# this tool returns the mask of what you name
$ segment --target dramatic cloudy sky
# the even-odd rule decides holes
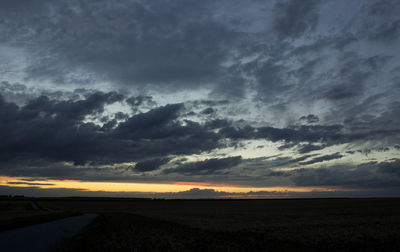
[[[125,0],[121,1],[105,0],[0,0],[0,194],[57,195],[117,195],[121,196],[152,195],[163,197],[235,197],[400,196],[400,2],[396,0],[264,0]]]

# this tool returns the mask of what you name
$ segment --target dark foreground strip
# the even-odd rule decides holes
[[[76,216],[81,215],[80,213],[72,212],[47,212],[47,213],[29,216],[15,218],[11,219],[1,220],[0,223],[0,232],[9,230],[17,228],[20,228],[28,226],[56,220],[68,217]]]
[[[75,235],[84,227],[98,215],[94,214],[85,214],[85,215],[70,217],[58,220],[11,230],[0,233],[0,237],[1,251],[13,252],[28,251],[33,252],[52,251],[56,249],[62,241]]]
[[[318,237],[319,231],[311,227],[306,227],[307,230],[286,230],[278,229],[226,231],[207,230],[133,214],[116,213],[114,214],[103,214],[88,226],[77,236],[63,244],[60,250],[64,252],[71,251],[133,251],[137,252],[144,251],[395,251],[400,245],[400,241],[394,236],[390,236],[385,240],[377,240],[372,237],[366,236],[359,237],[343,236],[343,238],[335,238],[329,237],[329,233],[323,237]],[[315,239],[306,235],[315,234]],[[301,234],[293,237],[289,234]],[[305,234],[304,238],[298,238]]]

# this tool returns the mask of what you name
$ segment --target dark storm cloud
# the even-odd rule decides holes
[[[302,69],[302,72],[309,71],[313,74],[303,78],[298,78],[299,83],[304,82],[314,83],[309,86],[308,92],[304,92],[304,88],[300,86],[292,88],[297,90],[296,95],[291,99],[297,99],[313,101],[318,100],[331,103],[330,107],[336,111],[331,115],[337,118],[343,118],[345,112],[355,105],[360,103],[365,99],[366,91],[373,88],[371,81],[372,76],[383,71],[391,60],[391,56],[380,56],[364,57],[354,52],[350,52],[344,53],[338,52],[335,56],[341,64],[329,67],[325,73],[319,73],[321,63],[326,62],[326,58],[321,60],[320,64],[309,66],[310,69]],[[327,75],[330,77],[327,79],[322,75]]]
[[[139,111],[139,107],[151,108],[156,107],[157,103],[153,100],[153,97],[149,96],[132,96],[125,100],[127,104],[129,104],[134,113]]]
[[[302,154],[307,153],[312,151],[324,149],[326,146],[327,145],[322,145],[306,144],[300,144],[298,147],[298,152]]]
[[[213,108],[209,107],[200,112],[203,114],[207,115],[215,113],[215,110]]]
[[[379,106],[379,99],[376,97],[372,97],[364,103],[354,107],[350,108],[346,112],[346,118],[344,123],[350,131],[355,132],[359,132],[361,135],[367,132],[370,132],[364,136],[365,140],[371,139],[380,145],[394,145],[398,143],[400,137],[398,124],[400,121],[398,116],[400,112],[400,103],[396,102],[390,103],[385,106],[385,112],[384,112],[377,116],[374,116],[369,113],[363,113],[359,110],[367,108],[373,110],[375,106]],[[397,92],[394,89],[393,92]],[[376,99],[376,102],[372,101]]]
[[[371,39],[376,40],[390,41],[394,41],[400,37],[400,21],[393,21],[395,22],[390,22],[384,23],[377,27],[374,34],[373,32],[370,36]]]
[[[396,150],[396,146],[387,147],[379,146],[381,147],[371,148],[358,149],[356,150],[346,151],[347,154],[351,154],[360,153],[366,156],[367,156],[372,153],[379,152],[387,152],[393,149]]]
[[[0,130],[2,141],[0,147],[2,161],[11,160],[18,158],[25,158],[30,159],[43,158],[61,161],[72,161],[79,165],[87,161],[108,163],[129,161],[137,159],[144,159],[149,156],[187,153],[189,154],[216,148],[219,144],[215,133],[209,132],[200,124],[188,121],[185,126],[176,121],[179,117],[179,111],[183,109],[183,104],[172,104],[135,115],[122,122],[114,127],[104,127],[88,122],[83,122],[85,117],[102,112],[105,105],[120,101],[122,96],[113,92],[109,93],[98,92],[88,96],[84,99],[75,101],[68,100],[64,101],[51,100],[47,97],[41,96],[31,101],[20,108],[16,104],[7,102],[1,97],[0,102],[0,115],[1,119]]]
[[[101,128],[91,123],[81,123],[86,115],[102,112],[105,105],[113,103],[122,99],[122,96],[115,93],[104,93],[98,92],[88,96],[85,100],[71,101],[54,101],[45,96],[38,97],[30,102],[20,109],[16,104],[5,102],[1,96],[0,101],[0,115],[2,122],[0,125],[0,129],[3,140],[0,147],[2,160],[12,159],[20,156],[28,158],[42,157],[53,158],[57,160],[67,160],[79,163],[84,162],[85,156],[94,151],[91,147],[96,145],[96,143],[103,143],[98,146],[98,152],[107,152],[109,147],[105,143],[106,139],[102,138],[97,133]]]
[[[1,168],[1,174],[5,176],[18,177],[23,177],[30,178],[24,181],[30,182],[39,180],[45,182],[49,179],[58,180],[96,181],[126,181],[132,179],[132,166],[121,166],[117,164],[99,166],[93,162],[86,166],[77,166],[70,163],[60,162],[56,162],[52,160],[47,161],[45,160],[33,160],[35,159],[23,160],[20,158],[19,160],[0,162]],[[139,181],[143,182],[143,178]]]
[[[390,81],[382,83],[384,87],[380,93],[380,97],[376,94],[369,94],[369,90],[374,90],[376,85],[375,79],[377,75],[386,75],[385,71],[394,59],[389,55],[378,55],[366,57],[354,52],[345,52],[324,46],[319,54],[323,54],[323,50],[332,52],[332,57],[336,58],[340,64],[330,65],[328,57],[324,56],[315,56],[314,48],[310,48],[307,56],[295,53],[291,59],[301,62],[298,69],[293,69],[293,65],[284,64],[285,53],[291,48],[284,45],[282,50],[272,48],[268,60],[262,59],[247,63],[247,73],[256,79],[255,85],[258,96],[265,104],[272,104],[269,108],[279,119],[293,112],[301,104],[308,104],[303,106],[306,111],[309,106],[314,106],[319,103],[326,104],[330,111],[324,112],[319,121],[321,123],[334,124],[346,119],[346,117],[354,118],[366,114],[377,114],[381,113],[372,97],[379,97],[380,106],[384,106],[395,100],[392,92],[398,92],[398,88],[391,86]],[[363,103],[367,105],[362,107]],[[368,110],[367,106],[372,108]]]
[[[229,169],[233,168],[242,162],[241,156],[231,156],[233,157],[221,158],[217,158],[207,159],[203,161],[187,163],[182,165],[177,168],[173,168],[162,171],[167,174],[170,173],[179,173],[193,175],[205,175],[217,173],[225,169]]]
[[[279,36],[283,38],[290,37],[296,37],[303,34],[303,33],[314,29],[317,23],[318,19],[318,6],[321,1],[319,0],[307,0],[305,1],[278,1],[275,6],[274,10],[277,14],[274,24],[275,31]]]
[[[23,44],[28,41],[38,52],[38,56],[28,70],[30,78],[51,78],[58,82],[77,82],[86,83],[104,79],[113,81],[123,85],[154,84],[180,86],[191,84],[192,89],[202,82],[208,82],[220,78],[221,71],[219,66],[229,52],[229,46],[240,38],[238,33],[215,21],[212,14],[213,8],[213,1],[176,1],[172,2],[158,1],[140,1],[117,3],[106,0],[102,1],[73,1],[65,2],[41,1],[46,8],[38,8],[33,12],[27,12],[21,3],[18,8],[12,8],[3,16],[4,31],[15,34],[14,39],[20,36],[26,41],[12,41],[17,44]],[[83,75],[71,74],[82,69]],[[96,75],[87,74],[83,71],[95,71]],[[19,20],[13,19],[13,15],[20,16]],[[51,57],[42,57],[42,55],[51,55]],[[27,30],[31,32],[23,36]],[[7,27],[7,23],[13,24]]]
[[[266,139],[273,142],[283,141],[295,143],[308,142],[321,142],[334,144],[349,141],[353,139],[361,138],[363,136],[345,134],[343,131],[343,126],[339,125],[324,126],[320,125],[307,126],[308,125],[294,126],[285,128],[265,127],[261,127],[255,128],[250,126],[246,126],[242,128],[237,128],[232,126],[224,127],[218,133],[227,138],[236,139]]]
[[[351,189],[388,189],[392,188],[394,191],[399,190],[400,184],[400,177],[398,176],[399,164],[398,159],[379,162],[374,161],[365,163],[357,164],[343,160],[341,164],[333,163],[324,163],[316,168],[302,168],[301,162],[315,156],[316,155],[305,155],[297,158],[289,157],[280,157],[269,159],[244,159],[239,167],[247,167],[242,170],[241,179],[246,180],[246,175],[250,174],[254,169],[259,172],[253,174],[254,177],[248,178],[253,184],[258,184],[259,186],[272,185],[287,185],[295,184],[297,186],[320,186],[337,187]],[[327,157],[322,158],[328,160],[334,160]]]
[[[357,94],[350,91],[344,86],[340,87],[341,86],[337,87],[336,87],[324,93],[323,96],[324,98],[332,100],[337,100],[350,98],[356,96]]]
[[[340,165],[334,165],[323,168],[313,169],[300,169],[289,172],[289,177],[296,185],[303,186],[339,186],[347,188],[395,188],[399,189],[400,181],[399,177],[387,176],[385,169],[385,167],[396,167],[396,162],[383,162],[379,163],[375,162],[370,162],[357,165],[348,164]]]
[[[125,120],[129,118],[129,115],[121,112],[117,112],[116,114],[115,112],[114,118],[117,120]]]
[[[161,165],[168,163],[171,160],[167,158],[155,158],[157,159],[153,159],[139,162],[135,165],[134,169],[141,172],[146,172],[155,170],[159,169]]]
[[[388,121],[386,125],[379,123],[382,119],[378,117],[369,122],[369,127],[367,124],[363,129],[355,128],[350,131],[343,125],[299,125],[289,126],[285,128],[267,127],[259,127],[257,128],[247,125],[243,127],[235,127],[231,125],[221,128],[219,132],[221,136],[235,140],[254,139],[265,139],[269,141],[276,142],[284,141],[286,143],[282,146],[282,150],[288,148],[297,147],[299,153],[304,153],[316,150],[320,150],[330,146],[339,144],[365,141],[370,140],[379,142],[379,139],[387,139],[394,142],[399,135],[400,131],[394,123],[398,120],[393,118],[394,121]],[[357,124],[352,122],[349,126],[353,125],[358,127],[365,124]],[[372,123],[376,123],[376,127],[371,127]],[[388,119],[388,115],[383,116]]]
[[[260,158],[243,160],[243,162],[244,166],[248,167],[253,166],[256,168],[261,168],[264,170],[268,171],[271,169],[279,168],[284,167],[295,167],[299,165],[299,163],[311,157],[315,156],[315,154],[311,154],[307,155],[303,155],[295,158],[286,156],[282,157],[278,157],[271,159]],[[280,174],[280,171],[270,171],[272,172],[267,172],[268,176],[278,176],[273,174]]]
[[[27,91],[27,87],[25,85],[18,83],[16,83],[12,84],[7,81],[4,81],[0,82],[0,92],[4,94],[4,93],[12,95],[13,94],[18,94],[24,93]]]
[[[397,135],[398,130],[393,129],[373,131],[365,131],[361,133],[346,133],[341,125],[324,126],[320,125],[311,125],[293,126],[286,128],[264,127],[254,127],[245,124],[241,127],[234,126],[235,122],[222,119],[217,119],[200,123],[181,118],[186,114],[184,103],[170,104],[152,109],[147,112],[135,114],[131,116],[123,115],[119,120],[106,118],[103,126],[88,122],[84,122],[85,118],[104,112],[104,106],[126,100],[124,96],[114,92],[105,93],[95,92],[77,100],[53,100],[45,96],[40,96],[20,107],[1,98],[0,102],[1,132],[3,141],[0,146],[2,162],[20,159],[43,159],[73,162],[77,165],[82,165],[88,162],[94,164],[106,164],[139,161],[137,171],[145,171],[156,170],[159,166],[157,162],[152,165],[146,165],[149,160],[157,161],[166,161],[165,157],[172,155],[195,154],[229,146],[234,146],[242,140],[263,139],[274,142],[284,141],[291,146],[297,146],[299,153],[305,153],[332,145],[357,141],[383,136]],[[224,169],[228,165],[234,166],[233,161],[241,161],[238,157],[230,159],[211,159],[204,163],[194,164],[175,170],[175,172],[185,172],[193,169],[202,172],[218,170],[217,165]],[[325,155],[301,164],[310,164],[338,158],[342,156],[338,153],[333,155]],[[117,112],[114,117],[119,117]]]
[[[308,123],[315,123],[319,122],[319,117],[315,115],[311,114],[308,114],[310,115],[300,117],[299,120],[304,121]]]
[[[357,43],[371,35],[364,27],[373,27],[382,32],[395,36],[397,30],[378,28],[389,23],[389,27],[396,27],[398,20],[395,15],[398,4],[394,2],[355,2],[349,6],[338,0],[330,21],[320,25],[326,6],[336,2],[311,0],[303,1],[279,1],[274,5],[270,2],[248,1],[245,6],[239,2],[222,1],[217,4],[213,1],[140,1],[116,3],[108,0],[55,2],[42,0],[34,4],[30,1],[22,3],[3,3],[2,33],[10,35],[6,44],[35,51],[27,68],[28,79],[54,79],[58,83],[93,83],[97,81],[106,80],[118,85],[146,89],[161,88],[165,91],[186,90],[206,88],[228,97],[244,97],[247,92],[256,91],[263,102],[276,105],[286,104],[286,109],[293,108],[289,105],[298,100],[312,103],[317,97],[331,101],[349,100],[354,103],[367,87],[363,84],[370,75],[358,69],[365,57],[352,48],[343,49],[345,44]],[[339,14],[343,6],[353,11],[342,15],[352,15],[345,28],[341,27]],[[306,41],[295,45],[282,41],[283,37]],[[352,55],[358,55],[358,60],[346,60],[350,51]],[[331,57],[339,59],[337,64],[326,64]],[[373,57],[388,56],[377,51]],[[337,33],[324,34],[331,30]],[[319,85],[327,80],[329,84]],[[22,8],[28,3],[30,8]]]
[[[86,97],[86,99],[75,101],[57,101],[51,100],[46,96],[41,96],[31,101],[26,105],[24,107],[22,111],[20,111],[22,117],[27,115],[27,118],[20,118],[23,119],[30,119],[37,116],[39,112],[46,113],[42,116],[53,116],[60,120],[74,122],[79,122],[83,120],[86,115],[88,115],[102,112],[105,105],[114,103],[123,99],[123,96],[117,93],[113,92],[108,93],[96,92]]]
[[[191,101],[195,107],[204,106],[216,106],[227,105],[231,102],[228,100],[194,100],[196,101]]]
[[[173,136],[178,137],[181,132],[175,131],[173,126],[178,126],[178,124],[174,124],[174,120],[179,119],[179,113],[183,108],[184,104],[169,104],[162,107],[156,108],[145,113],[141,113],[133,116],[124,122],[120,124],[116,130],[116,134],[122,135],[131,139],[144,138],[171,137]]]
[[[228,127],[230,126],[232,122],[228,120],[224,119],[212,119],[214,120],[207,121],[205,125],[206,128],[211,129],[218,129]]]
[[[400,159],[396,159],[390,162],[384,162],[379,165],[378,171],[382,173],[392,174],[395,175],[400,178]]]
[[[318,157],[312,159],[308,161],[298,163],[301,165],[306,165],[318,163],[326,161],[328,161],[342,158],[344,156],[338,152],[330,155],[325,155]]]
[[[327,141],[332,141],[338,137],[345,137],[342,133],[342,126],[338,125],[328,126],[323,126],[318,125],[314,126],[303,126],[290,128],[286,128],[262,127],[258,128],[255,135],[260,138],[266,138],[274,142],[283,140],[289,142],[302,142],[306,141],[310,142]]]
[[[370,5],[368,10],[369,14],[379,16],[385,16],[389,14],[389,15],[395,13],[398,8],[400,7],[400,3],[398,1],[394,0],[389,0],[385,1],[377,1],[374,3]]]

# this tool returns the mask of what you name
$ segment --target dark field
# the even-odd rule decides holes
[[[34,205],[39,206],[37,204],[33,203],[34,201],[28,199],[20,200],[4,200],[3,198],[0,202],[0,232],[16,228],[37,224],[44,222],[55,220],[80,214],[79,212],[73,212],[62,210],[52,210],[40,208],[36,210]]]
[[[152,200],[145,201],[91,200],[80,200],[48,200],[38,201],[39,205],[48,209],[59,211],[100,213],[101,215],[76,237],[66,242],[60,250],[64,251],[379,251],[400,251],[400,199],[308,199],[274,200]]]

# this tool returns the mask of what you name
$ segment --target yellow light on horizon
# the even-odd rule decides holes
[[[85,191],[124,192],[155,193],[175,193],[189,190],[194,188],[205,189],[212,189],[216,191],[224,191],[230,193],[243,193],[263,191],[270,192],[298,192],[327,191],[349,191],[348,189],[325,187],[292,187],[288,186],[276,187],[244,187],[220,184],[215,184],[200,182],[186,182],[182,181],[170,183],[148,183],[126,182],[93,182],[74,180],[35,180],[31,178],[19,177],[0,177],[0,186],[17,187],[37,187],[41,189],[54,189],[58,188],[80,190]]]

